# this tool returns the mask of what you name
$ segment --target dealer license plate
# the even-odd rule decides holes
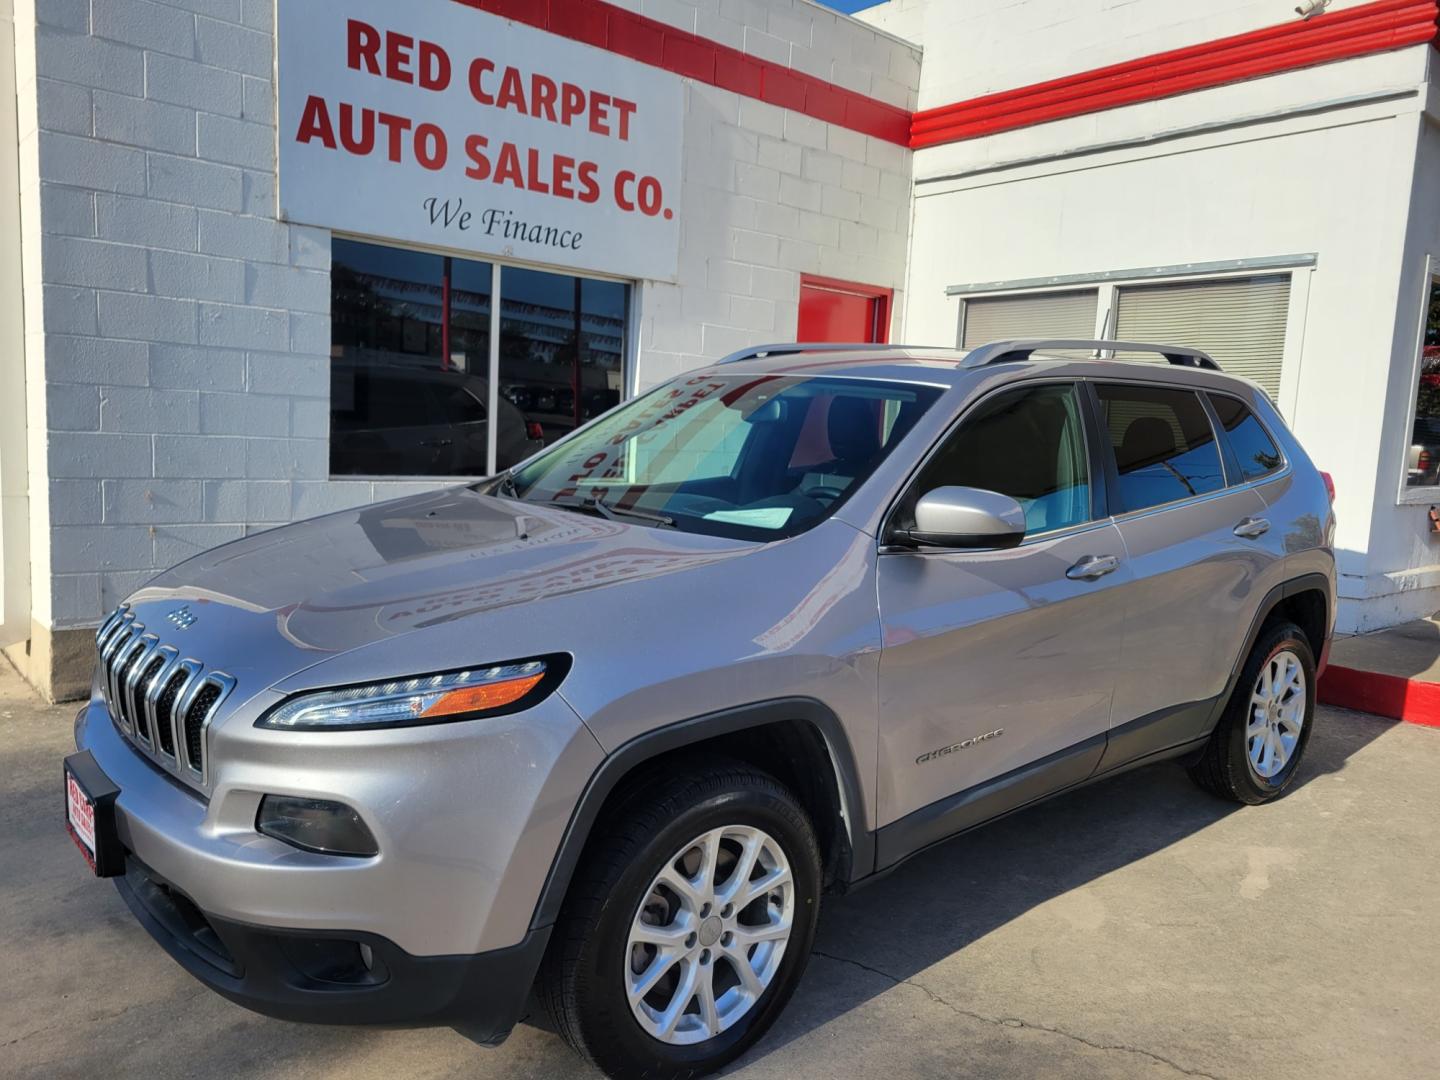
[[[96,811],[94,802],[74,774],[67,768],[65,772],[66,794],[66,820],[69,833],[93,871],[97,871],[97,850]]]

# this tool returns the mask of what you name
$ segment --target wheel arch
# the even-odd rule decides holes
[[[760,702],[686,719],[633,738],[606,757],[591,778],[574,809],[533,914],[532,930],[555,923],[576,869],[597,823],[625,792],[648,771],[704,749],[742,760],[769,772],[792,789],[811,815],[823,856],[826,883],[842,888],[874,872],[874,835],[866,828],[863,790],[852,751],[838,716],[827,706],[813,698],[793,697]]]
[[[1307,636],[1318,666],[1323,665],[1326,644],[1331,630],[1333,602],[1331,581],[1325,574],[1311,573],[1278,584],[1269,591],[1258,606],[1242,648],[1236,658],[1224,692],[1217,701],[1215,712],[1211,719],[1211,726],[1218,721],[1235,688],[1246,661],[1265,627],[1279,616],[1296,623]]]

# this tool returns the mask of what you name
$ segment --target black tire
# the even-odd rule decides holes
[[[1302,760],[1312,731],[1316,696],[1316,665],[1308,639],[1298,627],[1290,623],[1276,621],[1263,628],[1242,670],[1230,700],[1200,758],[1187,772],[1199,786],[1217,796],[1245,804],[1259,804],[1278,797],[1291,785]],[[1287,650],[1299,659],[1303,675],[1305,694],[1303,725],[1290,757],[1279,772],[1270,777],[1262,777],[1251,765],[1246,730],[1251,711],[1251,697],[1262,670],[1275,655]]]
[[[578,1053],[612,1078],[694,1078],[719,1069],[745,1052],[765,1033],[786,1005],[805,968],[813,941],[821,884],[821,859],[809,818],[792,793],[771,776],[742,763],[700,764],[632,788],[597,827],[569,890],[538,979],[539,998],[561,1034]],[[644,1030],[631,1009],[625,989],[630,928],[658,873],[690,843],[710,830],[730,826],[758,827],[779,844],[788,860],[795,890],[791,935],[770,983],[746,1013],[720,1034],[688,1046],[664,1042]]]

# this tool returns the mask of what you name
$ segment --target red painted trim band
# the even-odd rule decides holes
[[[915,113],[910,144],[915,149],[967,139],[1325,63],[1435,41],[1440,4],[1433,0],[1377,0],[1366,5],[1270,27]]]
[[[1318,687],[1319,702],[1421,725],[1440,727],[1440,684],[1424,682],[1390,675],[1332,665],[1327,667]]]
[[[654,67],[784,108],[901,146],[910,145],[912,114],[907,110],[780,65],[599,0],[454,0],[454,2],[542,29],[562,37],[611,51]]]

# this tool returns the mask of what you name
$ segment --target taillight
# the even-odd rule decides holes
[[[527,438],[533,440],[538,440],[543,439],[543,430],[540,423],[536,421],[531,420],[525,422],[525,427]]]
[[[1322,471],[1320,475],[1324,484],[1328,497],[1330,503],[1333,504],[1336,496],[1336,491],[1334,481],[1330,473]]]

